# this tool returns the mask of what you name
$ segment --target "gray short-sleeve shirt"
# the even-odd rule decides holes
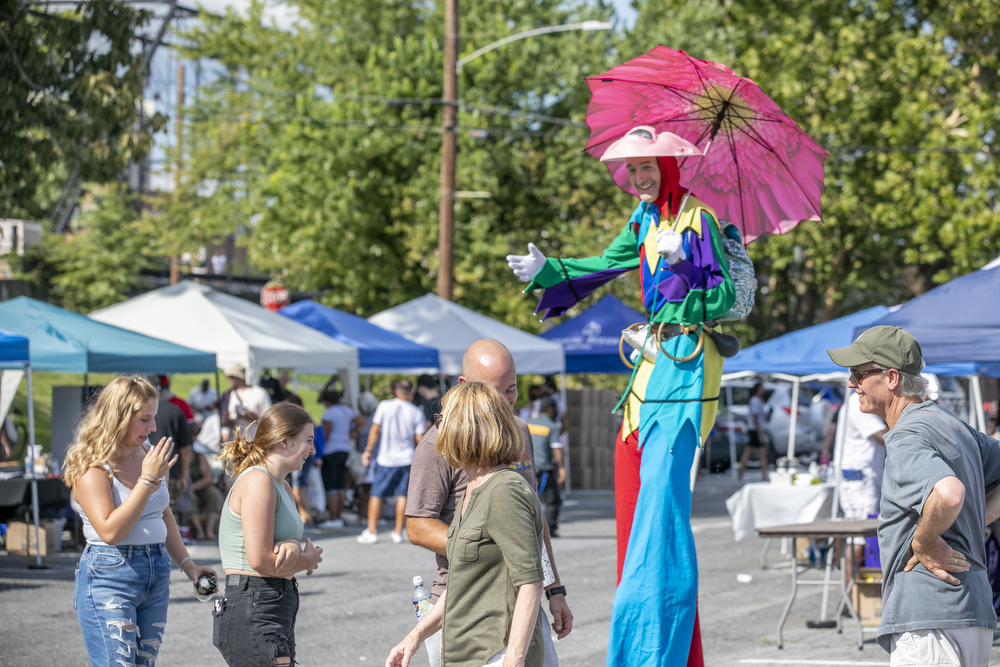
[[[985,495],[1000,484],[1000,443],[976,431],[944,408],[928,401],[905,407],[895,428],[885,435],[886,457],[878,531],[883,573],[881,622],[877,642],[889,651],[892,634],[917,630],[979,627],[996,628],[996,617],[992,603],[992,594],[985,568]],[[949,585],[919,564],[908,573],[903,570],[913,554],[911,544],[924,504],[936,483],[947,476],[955,476],[965,487],[965,502],[955,522],[942,536],[949,545],[966,556],[970,564],[969,572],[954,575],[962,582],[957,586]]]

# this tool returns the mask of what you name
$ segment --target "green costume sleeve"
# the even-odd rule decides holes
[[[602,255],[580,259],[547,259],[545,265],[529,284],[525,291],[552,287],[566,280],[566,274],[571,278],[580,278],[608,271],[616,271],[609,280],[626,271],[639,267],[639,255],[637,247],[637,238],[631,223],[625,225],[621,232],[612,242]]]

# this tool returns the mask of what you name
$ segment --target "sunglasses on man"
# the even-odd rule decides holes
[[[863,370],[851,369],[850,376],[851,379],[856,386],[859,386],[866,377],[872,374],[877,374],[885,372],[885,369],[867,369]]]

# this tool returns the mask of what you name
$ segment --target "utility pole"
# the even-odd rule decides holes
[[[459,0],[443,0],[445,12],[445,36],[443,97],[444,95],[442,150],[440,181],[439,230],[438,248],[439,262],[437,281],[438,296],[451,301],[453,289],[453,252],[456,157],[456,131],[458,116],[458,89],[457,72],[459,25]]]
[[[177,140],[177,151],[175,181],[175,192],[179,192],[181,185],[182,145],[183,123],[184,88],[184,77],[185,69],[183,65],[178,65],[177,74],[177,104],[175,114],[175,120]],[[170,257],[170,264],[169,283],[172,285],[179,282],[179,260],[178,256],[174,255]]]

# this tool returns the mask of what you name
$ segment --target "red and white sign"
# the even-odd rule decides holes
[[[277,311],[290,303],[290,291],[279,282],[271,281],[264,286],[261,291],[261,305],[265,308],[271,311]]]

